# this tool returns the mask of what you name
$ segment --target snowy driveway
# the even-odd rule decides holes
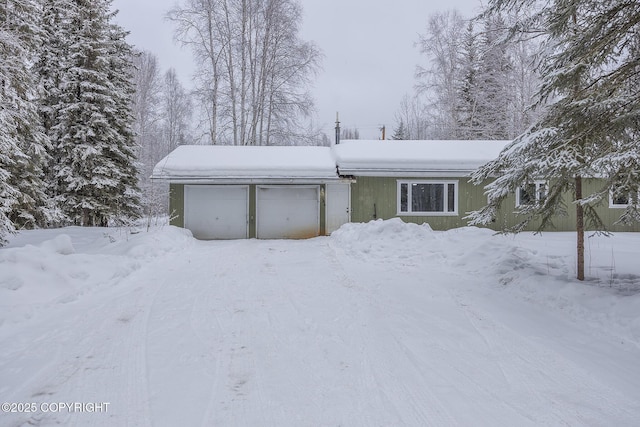
[[[65,302],[52,304],[31,320],[5,324],[0,329],[0,398],[4,402],[36,403],[35,413],[0,413],[0,426],[33,425],[228,426],[361,426],[636,425],[640,416],[640,347],[619,323],[610,323],[601,312],[583,312],[573,305],[539,303],[547,298],[518,283],[551,282],[567,268],[562,258],[547,259],[548,275],[540,275],[530,263],[517,263],[536,252],[498,241],[481,231],[448,236],[415,233],[417,229],[393,223],[348,230],[336,237],[297,241],[194,242],[144,263],[124,277]],[[42,411],[43,402],[109,402],[107,411]]]

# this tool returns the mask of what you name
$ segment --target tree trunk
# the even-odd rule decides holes
[[[583,195],[582,188],[582,177],[578,175],[575,179],[576,220],[577,242],[577,280],[584,281],[584,210],[581,203]],[[581,159],[584,160],[584,155],[585,151],[584,144],[584,140],[580,140],[580,149]],[[577,17],[574,11],[572,18],[574,26],[574,36],[575,34],[575,26],[577,26]],[[578,82],[574,86],[574,95],[579,91]]]
[[[576,177],[575,182],[576,188],[575,192],[576,206],[576,220],[577,242],[577,280],[583,281],[585,277],[584,274],[584,261],[585,257],[584,248],[584,210],[582,205],[580,202],[582,198],[582,177]]]
[[[217,138],[218,104],[218,89],[219,85],[218,64],[218,60],[223,48],[221,48],[221,52],[216,55],[215,52],[215,31],[214,24],[215,20],[213,8],[210,2],[206,11],[207,15],[207,38],[209,57],[211,64],[211,70],[213,77],[213,86],[210,100],[211,104],[210,125],[210,144],[214,145],[218,143]]]

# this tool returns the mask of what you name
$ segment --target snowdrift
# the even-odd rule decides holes
[[[180,251],[192,243],[191,233],[187,230],[170,226],[145,233],[131,234],[126,230],[101,228],[81,229],[74,227],[58,230],[27,231],[12,240],[12,247],[0,248],[0,328],[6,323],[15,323],[32,317],[49,306],[76,301],[81,295],[106,286],[114,286],[145,264],[168,253]],[[38,243],[38,236],[51,237]],[[32,242],[18,247],[21,240]],[[73,240],[77,240],[80,251],[75,246]]]
[[[627,339],[640,343],[640,276],[637,272],[637,259],[632,250],[640,238],[636,233],[619,233],[611,237],[593,236],[587,239],[586,260],[588,278],[584,283],[575,280],[575,233],[546,233],[539,235],[524,233],[517,235],[499,235],[491,230],[473,227],[465,227],[442,232],[432,230],[426,223],[422,225],[408,224],[396,218],[389,220],[376,220],[368,223],[346,224],[331,235],[332,244],[343,256],[394,268],[408,268],[427,264],[436,271],[447,270],[453,273],[470,274],[474,279],[469,284],[457,283],[456,286],[468,286],[492,291],[498,299],[504,294],[527,300],[536,305],[568,314],[578,321],[588,321],[594,328],[607,329],[613,328]]]

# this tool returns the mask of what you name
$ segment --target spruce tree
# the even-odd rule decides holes
[[[134,155],[134,136],[130,126],[133,120],[130,107],[133,90],[131,84],[131,49],[124,40],[125,34],[120,28],[111,22],[110,0],[73,0],[70,18],[70,40],[61,89],[57,120],[54,130],[57,136],[55,150],[59,160],[54,166],[56,177],[59,183],[57,198],[69,220],[75,224],[89,226],[106,226],[113,222],[138,216],[139,197],[137,187],[137,174]]]
[[[33,76],[32,67],[40,38],[40,27],[38,3],[34,0],[8,0],[0,4],[0,104],[2,118],[0,118],[0,171],[2,200],[0,204],[3,216],[0,236],[15,227],[22,228],[29,228],[46,225],[51,218],[51,210],[44,190],[43,175],[43,166],[49,146],[49,142],[40,125],[36,101],[39,93],[37,82]]]
[[[0,2],[0,9],[0,245],[5,243],[7,234],[15,231],[15,227],[10,219],[11,208],[16,204],[19,194],[18,190],[10,183],[11,171],[15,169],[14,153],[19,152],[18,144],[16,136],[17,129],[15,117],[18,113],[12,101],[16,98],[15,89],[15,81],[24,79],[24,63],[21,57],[25,49],[23,44],[16,34],[10,19],[12,8],[9,3]]]
[[[458,113],[460,133],[462,139],[480,139],[482,136],[481,123],[479,122],[478,111],[479,97],[478,72],[480,67],[480,63],[477,38],[472,21],[470,21],[463,36],[460,62],[461,72],[460,71],[461,79],[458,98]]]
[[[400,120],[400,121],[398,125],[394,131],[394,133],[392,137],[393,140],[406,140],[408,139],[406,127],[403,120]]]
[[[10,173],[9,170],[15,165],[10,155],[18,150],[14,140],[9,132],[13,127],[13,122],[10,112],[4,108],[0,108],[0,246],[5,243],[7,234],[14,232],[15,228],[9,217],[12,207],[16,202],[19,193],[9,182]],[[4,52],[6,47],[3,42],[4,38],[4,33],[0,30],[0,53],[4,59]],[[0,65],[0,80],[4,79],[2,67]],[[4,104],[4,95],[0,99],[0,103]]]
[[[509,134],[510,121],[508,112],[511,106],[514,89],[511,84],[512,76],[512,65],[508,53],[508,46],[503,34],[506,30],[506,23],[500,14],[484,17],[484,28],[481,39],[481,53],[475,78],[477,86],[476,105],[476,120],[482,125],[478,136],[482,139],[506,139],[514,136]]]
[[[41,40],[34,69],[39,81],[40,93],[38,104],[40,119],[44,132],[51,144],[48,159],[45,166],[45,174],[46,190],[54,209],[53,225],[58,225],[65,222],[64,214],[57,204],[58,199],[58,192],[61,188],[56,177],[56,170],[61,158],[57,149],[59,136],[56,130],[60,110],[63,106],[62,101],[62,87],[67,64],[67,58],[71,37],[70,17],[74,8],[70,0],[41,0],[41,10],[42,19]]]
[[[577,279],[584,280],[584,229],[604,230],[604,226],[594,207],[607,201],[611,192],[629,197],[629,206],[620,220],[638,220],[638,193],[640,185],[640,86],[636,84],[640,68],[640,56],[634,51],[640,32],[640,3],[635,0],[612,0],[605,2],[597,0],[557,0],[541,5],[531,19],[518,22],[513,31],[514,36],[536,24],[546,35],[547,55],[541,65],[542,85],[537,97],[539,104],[549,103],[537,122],[505,148],[498,158],[478,170],[472,178],[476,183],[495,178],[487,187],[488,205],[470,215],[471,224],[486,224],[493,220],[506,197],[525,185],[539,179],[548,180],[547,195],[536,203],[519,207],[522,221],[508,231],[520,231],[535,218],[540,220],[539,231],[551,226],[554,217],[567,213],[563,195],[569,193],[573,195],[571,203],[576,211],[577,247]],[[491,0],[487,14],[531,7],[539,3],[534,0]],[[583,185],[584,177],[603,177],[603,186],[587,194]]]

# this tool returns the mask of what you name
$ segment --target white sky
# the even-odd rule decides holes
[[[479,11],[481,0],[454,0],[440,1],[418,0],[303,0],[304,20],[302,27],[302,38],[316,42],[324,54],[323,67],[313,89],[317,113],[316,123],[332,138],[336,112],[340,113],[342,127],[358,128],[362,138],[378,139],[380,133],[378,128],[386,124],[388,138],[396,125],[394,115],[404,94],[413,92],[414,71],[420,57],[415,44],[419,33],[424,33],[427,18],[433,12],[456,8],[469,18]],[[159,57],[163,70],[172,67],[176,69],[184,85],[190,87],[193,60],[188,50],[173,42],[173,27],[163,16],[178,0],[114,0],[113,7],[121,11],[115,19],[131,33],[128,41],[138,48],[151,51]]]

